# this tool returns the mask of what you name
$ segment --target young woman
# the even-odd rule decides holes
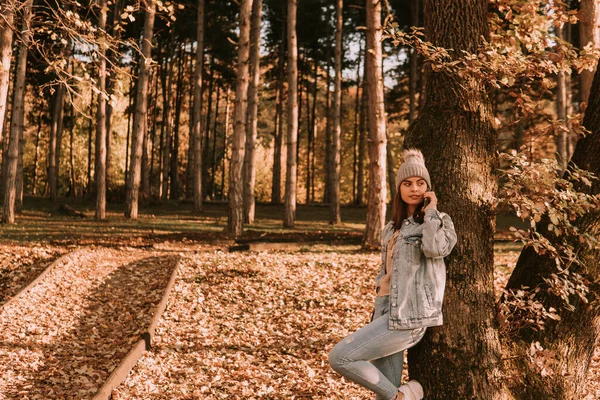
[[[419,400],[423,398],[423,389],[419,382],[413,379],[400,387],[404,355],[404,351],[418,343],[422,338],[427,327],[442,325],[442,305],[446,276],[443,258],[450,254],[456,242],[457,238],[451,218],[446,214],[437,210],[437,198],[431,187],[430,177],[425,165],[422,153],[417,149],[404,150],[404,162],[398,170],[395,182],[398,192],[394,200],[392,220],[384,227],[382,235],[382,267],[376,279],[376,295],[374,315],[370,323],[339,342],[329,354],[329,361],[333,369],[342,375],[376,393],[376,398],[384,400]]]

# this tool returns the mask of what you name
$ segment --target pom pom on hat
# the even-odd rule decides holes
[[[431,188],[431,183],[429,173],[425,166],[425,162],[424,157],[421,151],[413,148],[414,149],[407,149],[403,151],[403,157],[404,161],[398,170],[395,181],[396,187],[397,189],[401,182],[410,177],[417,176],[423,178],[427,183],[429,191]]]

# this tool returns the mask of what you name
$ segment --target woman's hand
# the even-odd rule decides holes
[[[423,194],[424,199],[429,199],[429,204],[424,208],[424,212],[425,211],[429,209],[437,209],[437,203],[438,201],[434,191],[428,191]]]

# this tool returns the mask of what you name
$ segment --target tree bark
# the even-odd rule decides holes
[[[95,218],[103,221],[106,217],[106,140],[107,133],[106,116],[106,107],[108,99],[105,94],[106,90],[106,49],[101,45],[98,50],[100,63],[98,74],[98,87],[99,91],[96,118],[96,143],[95,166],[96,194],[96,199]],[[106,32],[106,26],[108,7],[106,0],[100,0],[99,5],[100,11],[98,27],[101,37],[101,41],[107,39]]]
[[[232,149],[229,176],[228,205],[228,220],[227,231],[236,236],[241,235],[243,230],[243,181],[242,172],[245,149],[246,126],[249,72],[250,40],[250,20],[253,0],[241,0],[240,4],[239,25],[239,41],[236,86],[236,94],[234,106],[234,129],[232,141]]]
[[[211,164],[211,172],[209,184],[210,184],[210,190],[208,191],[211,199],[214,199],[215,195],[216,177],[217,159],[217,155],[216,148],[217,150],[218,125],[221,85],[218,85],[217,88],[215,109],[215,113],[213,127],[212,145]]]
[[[37,122],[37,127],[35,145],[35,150],[33,171],[32,184],[32,195],[35,196],[37,195],[37,188],[38,170],[40,147],[40,142],[42,127],[42,107],[39,107]]]
[[[359,132],[359,121],[361,97],[360,95],[361,91],[361,62],[363,50],[362,43],[362,39],[359,44],[359,49],[357,67],[355,107],[353,139],[353,184],[352,189],[354,203],[356,204],[357,200],[358,166],[358,154]]]
[[[127,183],[125,218],[137,219],[138,213],[139,190],[141,181],[142,156],[144,141],[147,130],[147,125],[146,120],[147,116],[148,76],[149,65],[151,61],[152,40],[156,7],[155,0],[144,0],[145,10],[145,15],[144,28],[142,42],[142,51],[139,66],[136,100],[136,107],[134,117],[132,140],[132,146],[130,164],[130,171]]]
[[[365,155],[367,136],[366,126],[368,117],[367,112],[367,103],[368,83],[366,79],[366,58],[365,56],[363,78],[363,85],[361,97],[361,102],[359,118],[359,131],[358,154],[357,191],[355,204],[359,205],[363,205],[364,183]]]
[[[202,167],[201,118],[202,76],[204,53],[204,12],[205,0],[198,0],[197,31],[196,64],[194,74],[194,89],[193,112],[193,128],[192,132],[193,136],[193,169],[192,189],[194,204],[194,210],[197,214],[203,211],[202,194]]]
[[[4,124],[8,102],[8,92],[10,81],[10,71],[12,56],[13,23],[14,19],[13,9],[8,5],[3,7],[0,17],[0,143],[2,143],[2,138],[8,135],[4,135]]]
[[[368,120],[369,142],[369,156],[370,160],[369,173],[368,203],[366,229],[363,238],[363,246],[367,248],[380,248],[381,234],[385,223],[386,207],[386,126],[383,92],[382,61],[382,49],[381,2],[377,0],[367,0],[367,27],[366,36],[367,40],[366,55],[367,78],[368,84]]]
[[[600,47],[600,5],[594,0],[580,0],[579,5],[580,9],[579,18],[580,18],[579,23],[580,47],[582,48],[588,44],[591,43],[594,48]],[[580,102],[584,102],[587,103],[590,94],[590,90],[594,76],[594,70],[583,70],[580,75]]]
[[[256,158],[255,149],[257,137],[258,99],[258,91],[260,79],[260,37],[262,13],[262,0],[253,0],[251,27],[250,48],[250,82],[248,90],[248,102],[246,136],[244,163],[243,198],[244,222],[250,224],[254,224],[255,214],[255,191],[256,169]]]
[[[32,36],[32,30],[30,26],[32,15],[32,8],[33,0],[27,0],[23,7],[23,25],[21,31],[21,42],[19,46],[19,56],[16,69],[16,74],[15,85],[13,91],[13,101],[11,113],[10,137],[9,140],[6,173],[3,174],[5,179],[4,186],[5,190],[4,197],[4,205],[2,223],[15,224],[15,204],[17,192],[17,172],[20,142],[24,127],[24,112],[25,82],[27,62],[28,47]]]
[[[282,29],[282,38],[279,47],[278,69],[276,103],[276,118],[274,130],[274,155],[272,181],[271,204],[281,204],[281,171],[283,132],[283,110],[284,94],[285,64],[285,29]],[[286,22],[283,20],[282,24]]]
[[[410,48],[410,59],[409,92],[409,124],[415,121],[417,109],[417,100],[416,96],[417,94],[418,72],[418,54],[415,48]],[[419,10],[420,0],[411,0],[410,4],[411,8],[411,25],[415,27],[419,27]]]
[[[335,52],[335,71],[333,105],[332,158],[331,156],[332,163],[330,171],[332,175],[331,180],[331,189],[330,200],[331,204],[330,211],[330,224],[336,225],[341,223],[340,206],[340,173],[341,151],[341,103],[342,81],[342,71],[343,7],[343,0],[336,0],[335,6],[336,10]]]
[[[287,159],[286,180],[284,204],[284,227],[291,228],[295,226],[296,213],[297,171],[297,155],[298,121],[298,52],[296,28],[297,0],[288,0],[287,24],[288,78],[287,122]]]
[[[180,135],[180,123],[181,111],[184,95],[183,87],[184,65],[184,46],[181,44],[178,54],[178,73],[176,93],[175,122],[173,136],[173,144],[171,158],[171,163],[170,172],[171,170],[170,182],[171,198],[179,200],[180,192],[178,171],[179,169],[179,157]]]
[[[331,171],[332,167],[332,144],[331,129],[332,119],[331,110],[332,106],[331,101],[331,93],[330,89],[331,79],[331,52],[335,38],[330,40],[330,26],[329,22],[331,18],[331,13],[329,10],[326,16],[327,23],[325,36],[328,40],[325,55],[326,64],[325,101],[325,115],[326,119],[325,134],[325,163],[324,167],[325,180],[323,198],[323,203],[331,203],[332,183],[332,175]]]
[[[459,240],[450,256],[446,258],[447,276],[444,300],[444,325],[428,329],[422,341],[408,352],[409,375],[423,384],[426,399],[499,399],[502,382],[500,371],[500,346],[494,315],[493,271],[494,261],[493,243],[495,227],[494,207],[497,185],[495,172],[498,166],[492,108],[483,84],[474,78],[462,78],[442,71],[429,74],[423,108],[407,133],[405,148],[422,148],[439,203],[438,208],[452,217]],[[424,7],[426,37],[434,45],[453,50],[452,54],[461,57],[463,51],[474,53],[485,38],[489,37],[486,0],[425,0]]]
[[[49,160],[48,181],[50,198],[52,202],[55,202],[58,196],[58,179],[60,158],[61,138],[62,138],[64,106],[64,94],[65,90],[64,85],[60,83],[54,94],[54,105],[52,115],[52,121],[50,133],[49,150]]]
[[[166,201],[169,197],[170,158],[172,143],[174,120],[173,110],[171,106],[176,100],[174,96],[173,84],[172,80],[173,76],[173,68],[175,64],[174,58],[176,45],[175,40],[175,36],[172,27],[170,37],[171,35],[167,53],[167,64],[165,85],[163,89],[164,106],[163,109],[163,124],[165,128],[165,132],[162,144],[161,171],[162,175],[160,192],[162,201]]]
[[[545,290],[541,290],[535,297],[547,308],[552,307],[557,309],[561,317],[560,321],[547,321],[545,330],[537,332],[526,329],[521,331],[515,343],[517,353],[521,354],[529,347],[531,342],[539,341],[543,348],[555,352],[554,358],[556,363],[550,367],[548,376],[542,376],[527,362],[516,364],[516,374],[524,377],[512,388],[516,399],[571,399],[582,398],[582,392],[595,347],[600,337],[600,304],[597,300],[600,293],[600,286],[598,282],[600,252],[597,246],[591,249],[577,241],[573,250],[584,263],[585,267],[576,263],[569,267],[570,274],[581,274],[584,281],[589,282],[589,303],[584,303],[575,296],[571,296],[571,302],[575,307],[575,311],[565,311],[563,301]],[[584,118],[583,125],[592,133],[578,140],[569,168],[574,164],[599,176],[600,172],[600,98],[600,75],[596,69]],[[545,255],[539,255],[530,247],[526,247],[522,252],[507,285],[507,289],[519,289],[523,286],[548,288],[544,279],[557,272],[555,260]],[[596,238],[600,235],[600,211],[594,211],[574,222],[579,231]],[[575,189],[596,195],[600,194],[600,183],[595,180],[591,189],[574,184]],[[537,226],[538,232],[543,233],[552,243],[556,239],[547,233],[548,218],[544,218]]]

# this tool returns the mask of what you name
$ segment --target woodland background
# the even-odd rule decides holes
[[[165,327],[164,346],[151,355],[137,377],[152,372],[167,384],[158,366],[209,358],[217,361],[198,370],[192,364],[175,367],[185,378],[175,397],[185,398],[189,381],[211,381],[189,396],[291,396],[290,390],[262,384],[264,371],[281,371],[274,359],[285,357],[298,384],[307,375],[314,384],[302,396],[330,398],[342,388],[323,360],[334,342],[365,321],[351,312],[370,291],[347,274],[372,263],[389,206],[396,193],[393,183],[402,148],[422,148],[441,210],[452,216],[460,240],[449,258],[444,326],[430,329],[422,342],[408,352],[408,374],[425,385],[427,398],[538,399],[573,399],[591,395],[585,383],[600,335],[598,263],[600,142],[600,75],[595,74],[600,44],[600,5],[597,1],[447,0],[379,0],[99,1],[9,0],[0,4],[0,107],[2,234],[6,245],[43,246],[55,255],[77,246],[138,247],[150,254],[164,246],[188,252],[171,313],[164,322],[185,320],[177,334]],[[263,256],[243,255],[248,264],[242,267],[220,247],[235,240],[320,241],[332,246],[351,243],[355,248],[311,248],[306,258],[285,250],[283,271],[296,281],[309,280],[314,290],[289,286]],[[285,296],[270,300],[277,318],[261,309],[245,326],[258,336],[237,338],[229,309],[242,284],[252,288],[247,307],[253,307],[271,295],[264,282],[272,282]],[[321,329],[305,353],[278,341],[292,327],[309,328],[313,323]],[[240,360],[250,354],[240,369],[257,373],[225,388],[219,385],[227,358],[233,354]],[[516,242],[513,257],[498,279],[498,243]],[[206,294],[222,283],[218,276],[233,278],[210,302],[203,303]],[[333,289],[319,279],[334,271],[345,276]],[[104,279],[120,262],[100,268],[96,279]],[[190,298],[199,304],[187,314],[178,314]],[[218,340],[223,360],[209,356]],[[189,335],[196,323],[206,328],[200,336]],[[118,261],[132,256],[103,249]],[[65,295],[65,307],[83,300]],[[194,343],[186,352],[179,335]],[[329,319],[341,312],[342,327]],[[127,387],[141,390],[136,377]],[[278,322],[265,328],[262,317]],[[126,282],[146,283],[133,276]],[[30,304],[26,316],[38,309]],[[121,291],[109,303],[120,301]]]

